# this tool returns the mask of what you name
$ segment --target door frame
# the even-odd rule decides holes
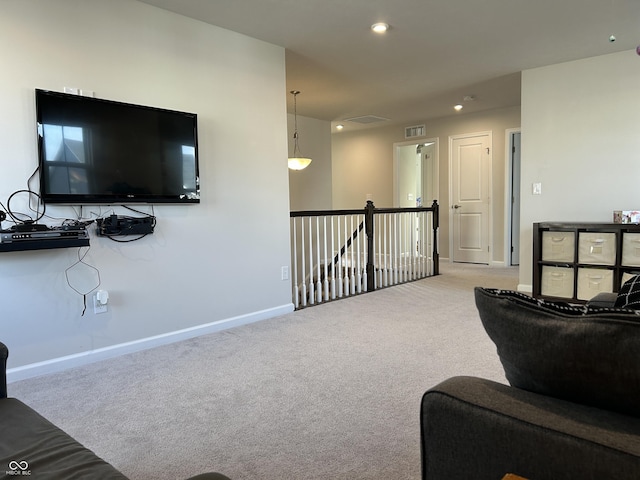
[[[401,142],[393,142],[393,206],[396,207],[399,205],[399,189],[398,185],[399,179],[398,170],[399,152],[399,148],[409,146],[416,146],[419,144],[434,142],[434,160],[432,166],[432,171],[427,173],[432,175],[432,178],[436,179],[434,183],[434,195],[436,200],[440,203],[439,184],[439,139],[438,137],[426,138],[418,140],[409,140]],[[426,202],[424,198],[422,205],[425,207],[430,207],[434,199],[430,199]],[[423,168],[423,190],[424,188],[424,177],[426,170]]]
[[[511,256],[512,242],[512,237],[513,233],[519,234],[519,232],[512,232],[512,214],[513,204],[511,200],[513,193],[513,179],[512,156],[512,150],[513,146],[512,139],[512,135],[516,133],[521,133],[521,127],[511,128],[505,130],[505,192],[504,235],[504,246],[505,244],[504,259],[504,266],[512,266]],[[522,195],[522,190],[520,187],[520,195]]]
[[[448,159],[449,195],[448,199],[449,209],[448,219],[449,223],[449,262],[454,263],[454,223],[455,219],[453,218],[454,212],[453,206],[454,202],[453,195],[453,142],[456,140],[481,136],[487,136],[489,141],[490,157],[488,164],[488,214],[488,233],[488,265],[492,264],[492,257],[494,249],[493,234],[493,203],[492,199],[493,185],[492,167],[493,163],[493,131],[481,131],[479,132],[451,135],[448,138]]]

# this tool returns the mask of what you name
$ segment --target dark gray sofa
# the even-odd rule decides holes
[[[427,480],[450,480],[455,479],[498,480],[510,472],[532,480],[640,480],[640,317],[637,312],[591,306],[553,305],[500,291],[476,288],[476,303],[485,329],[496,345],[509,385],[479,378],[462,376],[451,378],[428,390],[423,396],[421,406],[421,431],[422,477]]]
[[[123,480],[127,478],[114,467],[83,446],[59,428],[21,401],[7,396],[6,365],[8,350],[4,344],[0,343],[0,479],[29,476],[41,480],[83,479],[92,480]],[[216,473],[205,473],[191,478],[190,480],[230,480],[226,476]]]

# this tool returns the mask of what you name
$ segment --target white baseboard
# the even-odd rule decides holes
[[[264,320],[292,312],[294,308],[292,303],[260,311],[189,328],[115,345],[35,363],[13,368],[7,370],[7,383],[18,381],[42,375],[54,373],[127,354],[184,340]]]
[[[532,285],[528,284],[518,284],[517,289],[517,291],[525,293],[532,293]]]

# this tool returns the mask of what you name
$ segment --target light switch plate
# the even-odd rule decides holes
[[[541,183],[533,183],[532,186],[532,194],[535,195],[541,195],[542,186]]]

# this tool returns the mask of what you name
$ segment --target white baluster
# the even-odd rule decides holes
[[[311,305],[315,304],[315,288],[313,274],[314,276],[313,255],[313,246],[312,221],[309,217],[309,271],[310,269],[309,278],[309,302]]]
[[[349,233],[347,223],[348,219],[346,215],[344,218],[345,238],[345,243],[344,241],[345,249],[345,260],[344,283],[344,295],[349,297],[350,293],[350,288],[349,282],[350,270],[348,265],[349,251],[345,248],[347,248],[347,242],[349,237]]]
[[[341,246],[339,245],[337,254],[338,256],[338,261],[337,265],[338,271],[338,278],[337,282],[338,294],[338,298],[342,298],[343,294],[343,259],[341,253]],[[341,236],[341,220],[339,216],[337,219],[338,230],[337,231],[337,237],[340,244]]]
[[[404,225],[405,229],[404,232],[405,256],[406,271],[405,276],[405,281],[407,282],[411,281],[413,273],[411,270],[411,260],[413,257],[413,245],[411,245],[411,240],[413,237],[411,230],[411,213],[404,213]]]
[[[291,230],[292,230],[293,258],[293,271],[292,278],[293,294],[294,308],[297,309],[299,308],[299,294],[297,264],[297,230],[296,219],[297,218],[293,217]]]
[[[329,280],[328,263],[327,240],[327,234],[328,236],[327,227],[326,216],[323,216],[323,226],[324,248],[324,300],[327,301],[329,300]]]
[[[367,265],[369,261],[368,254],[369,256],[368,245],[368,237],[365,233],[363,236],[363,258],[362,285],[363,291],[368,292],[368,280]],[[375,236],[373,239],[373,251],[375,251]],[[366,232],[366,223],[363,232],[367,233]],[[375,280],[375,273],[374,275],[374,282]],[[363,216],[363,222],[365,219]],[[374,273],[375,271],[375,265],[374,267]],[[373,218],[370,220],[373,221]]]
[[[400,266],[399,283],[404,283],[406,279],[406,228],[405,221],[406,217],[403,213],[398,213],[398,227],[400,254]]]
[[[394,284],[398,284],[399,265],[398,250],[399,252],[398,223],[398,216],[397,212],[394,216],[394,254],[395,258],[394,265]]]
[[[419,270],[418,274],[419,278],[424,278],[425,274],[424,267],[424,249],[425,231],[424,227],[425,223],[425,216],[426,212],[421,212],[418,218],[418,235],[419,237],[417,249]]]
[[[418,237],[417,228],[418,224],[417,217],[418,213],[412,213],[411,218],[412,229],[411,242],[412,273],[412,280],[418,279]]]
[[[317,302],[322,304],[323,297],[323,293],[321,273],[321,253],[320,232],[320,228],[319,217],[316,217],[316,245],[317,261],[316,265],[317,277]]]
[[[304,235],[305,237],[304,224],[304,217],[301,217],[301,236],[300,234],[301,242],[301,281],[302,285],[301,290],[301,296],[302,306],[307,306],[307,291],[306,280],[305,257],[306,257]]]
[[[404,232],[405,256],[406,271],[405,276],[405,281],[408,282],[411,280],[411,276],[413,272],[411,270],[411,263],[413,248],[411,244],[411,239],[413,238],[411,230],[411,213],[404,213]]]
[[[389,218],[387,214],[383,214],[383,224],[384,232],[383,230],[384,246],[383,251],[384,259],[383,286],[386,287],[389,285],[389,271],[390,265],[388,265],[388,259],[390,262],[390,254],[387,248],[388,232],[387,225],[388,227],[388,218]]]
[[[429,212],[424,212],[423,216],[422,229],[422,266],[423,278],[429,275],[428,267],[428,263],[429,241]]]
[[[360,221],[360,215],[356,216],[356,221],[358,232],[358,234],[356,238],[357,248],[356,267],[357,265],[356,276],[356,290],[358,294],[362,292],[361,255],[361,242],[364,235],[359,229]]]
[[[428,266],[430,275],[433,275],[434,269],[434,261],[433,250],[434,242],[436,242],[436,238],[433,229],[435,219],[432,212],[429,217],[428,233],[429,243],[427,247],[427,258],[429,259]]]
[[[403,279],[403,283],[408,281],[408,276],[409,264],[407,252],[408,248],[407,246],[408,242],[409,227],[407,223],[408,221],[408,217],[406,213],[402,213],[401,216],[401,224],[402,226],[400,230],[402,237],[402,247],[403,269],[403,273],[402,277]]]
[[[351,289],[350,291],[351,295],[354,295],[356,291],[355,276],[355,249],[353,243],[354,242],[353,235],[354,230],[353,219],[353,214],[350,217],[350,232],[352,241],[351,244],[351,252],[350,277]]]
[[[383,285],[383,270],[382,247],[382,215],[374,215],[374,218],[376,218],[376,229],[378,236],[378,240],[375,246],[374,251],[376,254],[375,261],[376,283],[376,288],[381,288]]]
[[[331,232],[331,253],[332,251],[331,260],[331,269],[330,292],[330,297],[333,301],[336,297],[336,265],[334,261],[335,255],[335,243],[334,220],[334,216],[331,216],[330,228]]]

